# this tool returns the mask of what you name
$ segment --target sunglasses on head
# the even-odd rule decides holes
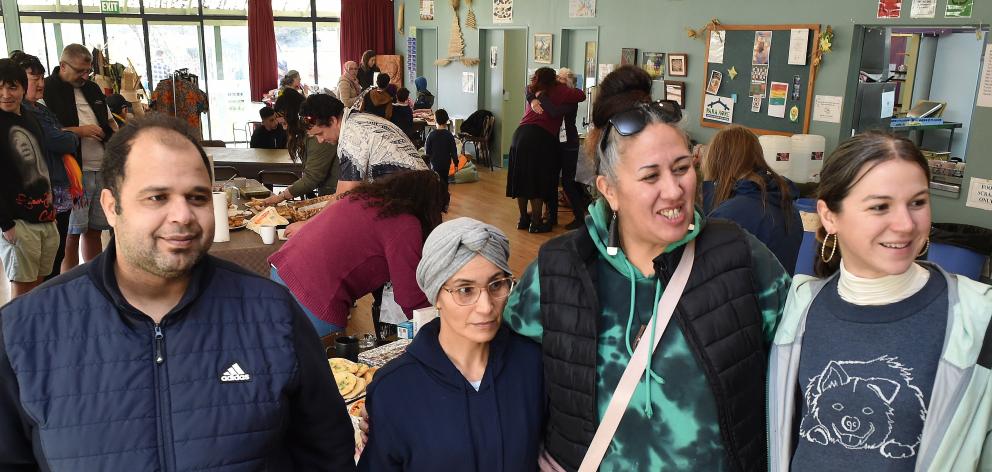
[[[652,111],[657,112],[665,123],[676,123],[682,119],[682,111],[678,103],[672,100],[658,100],[660,101],[641,103],[628,110],[613,115],[608,121],[603,133],[600,145],[600,151],[605,152],[607,147],[608,139],[612,127],[622,136],[628,137],[638,133],[644,129],[649,122]]]

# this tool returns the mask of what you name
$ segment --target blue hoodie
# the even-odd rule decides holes
[[[438,341],[440,319],[435,319],[421,329],[405,353],[379,370],[368,390],[366,407],[370,417],[371,434],[359,464],[360,471],[448,471],[515,472],[536,471],[539,447],[543,434],[546,407],[543,386],[543,368],[540,346],[502,326],[491,343],[488,363],[479,391],[475,390],[444,353]]]
[[[794,205],[790,207],[790,212],[786,215],[781,205],[782,192],[776,180],[766,176],[767,203],[761,201],[761,190],[755,182],[745,179],[736,182],[730,198],[723,202],[716,208],[712,207],[716,187],[714,181],[703,182],[703,206],[707,217],[727,219],[735,222],[767,246],[791,276],[794,272],[797,258],[803,235],[803,229],[798,210]],[[790,180],[785,179],[789,187],[790,198],[794,200],[799,194],[797,187]]]

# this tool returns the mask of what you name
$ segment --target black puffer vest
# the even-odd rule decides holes
[[[767,355],[763,340],[761,311],[757,304],[757,288],[752,274],[750,250],[743,231],[735,223],[709,219],[696,239],[696,253],[693,269],[674,316],[707,380],[716,401],[722,439],[731,470],[759,471],[767,469],[765,398]],[[539,253],[541,308],[544,328],[543,345],[546,387],[550,398],[548,426],[545,439],[545,448],[566,470],[577,470],[598,426],[596,390],[597,335],[600,310],[595,266],[599,253],[587,231],[575,231],[544,244]],[[655,269],[666,286],[673,275],[683,250],[679,249],[654,259]]]

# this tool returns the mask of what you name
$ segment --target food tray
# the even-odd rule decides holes
[[[401,339],[360,353],[358,354],[359,362],[367,364],[373,367],[381,367],[393,359],[400,356],[412,341],[408,339]]]

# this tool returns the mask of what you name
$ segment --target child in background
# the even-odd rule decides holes
[[[452,163],[457,164],[457,150],[454,137],[448,129],[449,118],[447,112],[443,109],[438,109],[435,113],[436,129],[427,136],[425,150],[432,169],[438,174],[442,192],[442,211],[447,212],[450,200],[450,194],[448,188],[448,174]]]

